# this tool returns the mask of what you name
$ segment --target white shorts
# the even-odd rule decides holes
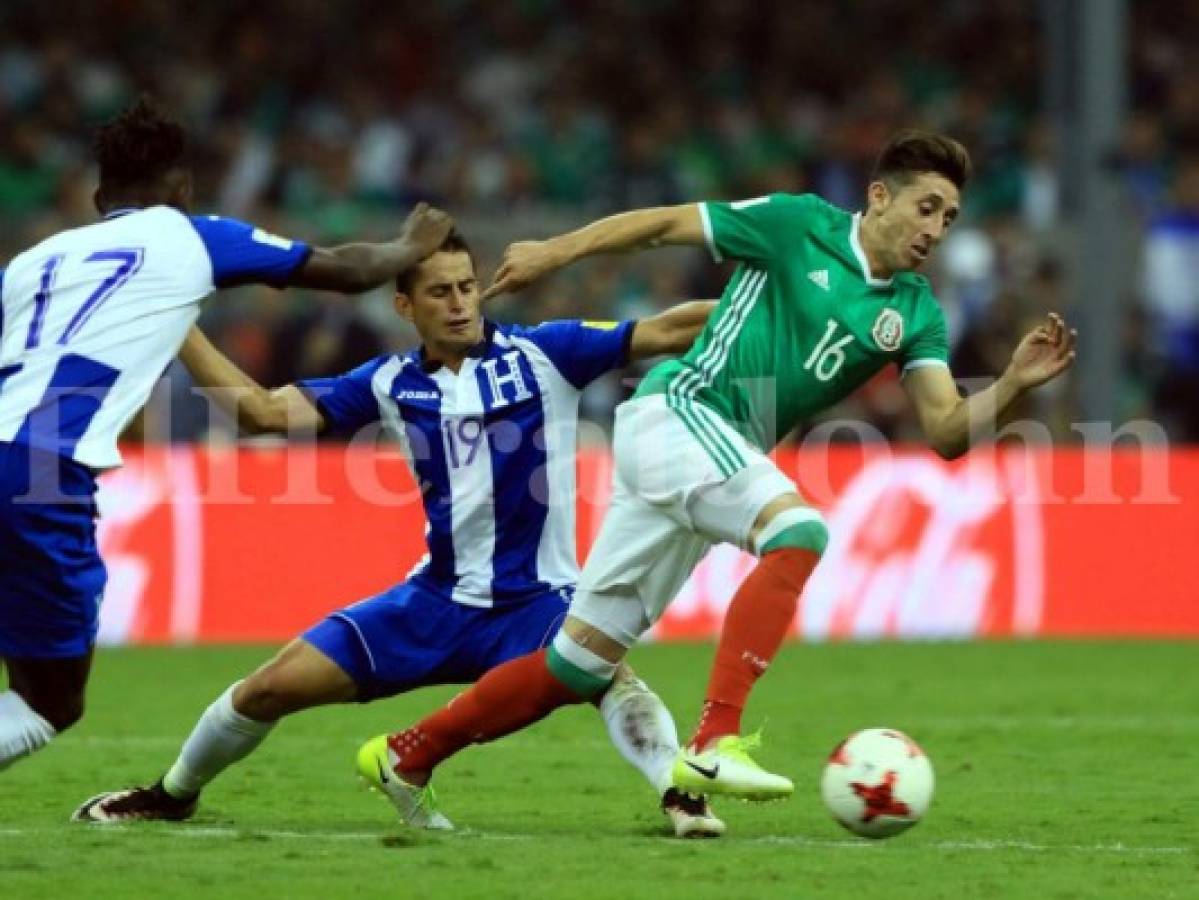
[[[796,487],[773,463],[714,412],[695,404],[686,419],[668,406],[664,395],[651,395],[626,402],[617,408],[614,444],[615,474],[612,500],[585,566],[569,613],[629,648],[658,620],[712,544],[727,542],[748,550],[750,533],[762,509],[779,496],[798,493]]]

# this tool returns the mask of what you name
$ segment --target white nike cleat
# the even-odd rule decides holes
[[[672,770],[672,783],[682,792],[694,795],[724,795],[751,801],[763,801],[783,799],[793,795],[794,786],[790,779],[766,771],[748,755],[750,751],[760,746],[760,734],[746,736],[726,735],[702,752],[689,747],[681,750]]]
[[[371,788],[380,792],[390,800],[404,822],[413,827],[434,830],[453,830],[454,826],[437,808],[436,795],[431,785],[420,787],[405,782],[394,770],[398,758],[389,746],[386,735],[380,735],[366,742],[358,751],[357,766],[360,775]]]
[[[713,813],[707,800],[703,797],[686,794],[673,787],[666,791],[661,800],[662,811],[670,821],[675,833],[676,837],[693,839],[706,838],[717,838],[723,835],[726,829],[725,823]]]

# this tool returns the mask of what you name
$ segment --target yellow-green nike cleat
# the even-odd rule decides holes
[[[783,799],[792,795],[794,786],[790,779],[766,771],[750,757],[749,752],[761,746],[760,733],[746,736],[727,735],[718,739],[711,747],[701,752],[688,748],[681,750],[672,770],[672,782],[675,787],[684,792],[697,795],[724,795],[751,801],[765,801]]]
[[[436,795],[431,785],[420,787],[406,783],[395,771],[394,767],[398,759],[390,748],[386,735],[380,735],[366,742],[359,750],[357,756],[357,767],[360,775],[367,785],[387,797],[398,812],[403,822],[413,827],[437,830],[451,830],[455,827],[437,808]]]

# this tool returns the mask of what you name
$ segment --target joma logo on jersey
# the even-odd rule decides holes
[[[519,363],[520,355],[518,351],[509,351],[498,359],[486,359],[480,365],[486,372],[492,400],[491,409],[501,408],[512,402],[519,402],[530,399],[533,395],[526,385]],[[505,395],[504,385],[513,385],[514,396],[509,398]],[[500,372],[501,363],[505,370]]]
[[[413,400],[437,400],[439,397],[439,393],[435,391],[413,390],[400,390],[395,395],[396,401]]]
[[[872,335],[880,349],[889,352],[897,350],[901,346],[904,330],[904,324],[902,316],[897,310],[887,308],[881,311],[872,327]]]

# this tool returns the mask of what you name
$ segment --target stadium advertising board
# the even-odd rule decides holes
[[[928,454],[834,446],[820,451],[781,451],[777,462],[825,513],[833,536],[825,558],[805,593],[794,629],[803,639],[940,638],[1113,635],[1199,637],[1199,603],[1193,581],[1176,574],[1199,540],[1199,451],[998,450],[947,464]],[[332,610],[398,582],[421,559],[424,522],[417,490],[399,457],[354,446],[276,449],[165,448],[127,451],[127,466],[102,480],[100,542],[111,575],[102,613],[101,641],[108,644],[286,640]],[[715,633],[735,586],[755,562],[733,547],[718,547],[707,556],[652,634],[657,640],[706,639]],[[593,539],[607,499],[611,468],[606,452],[580,455],[578,522],[581,555]]]

